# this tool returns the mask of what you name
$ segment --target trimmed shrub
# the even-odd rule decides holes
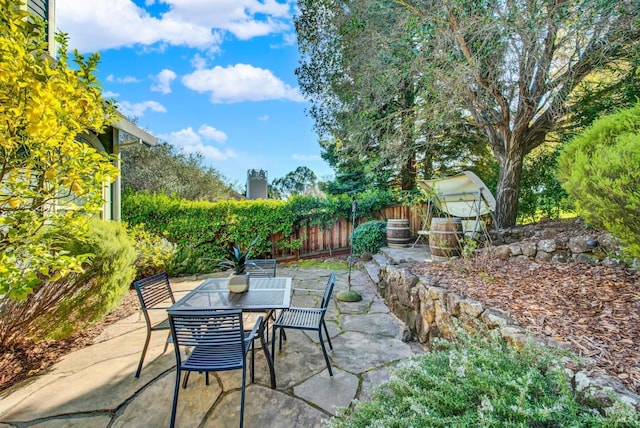
[[[639,427],[637,416],[630,406],[617,402],[606,415],[580,402],[572,389],[563,365],[563,352],[541,347],[532,343],[521,347],[511,346],[496,334],[482,337],[459,333],[456,343],[436,339],[432,351],[408,360],[392,372],[388,382],[373,387],[370,401],[356,401],[352,407],[340,410],[337,417],[330,421],[329,426],[334,428],[377,427],[604,427]]]
[[[171,243],[166,239],[146,230],[143,224],[138,224],[128,231],[133,240],[137,256],[135,263],[136,273],[135,279],[144,278],[162,272],[167,271],[176,252],[175,245]]]
[[[359,255],[365,252],[369,252],[373,254],[378,252],[380,248],[386,245],[386,222],[378,220],[366,222],[356,227],[352,234],[351,240],[351,244],[353,248],[353,253]]]
[[[43,280],[24,301],[10,301],[5,299],[0,302],[0,348],[8,346],[11,342],[24,340],[61,339],[84,329],[102,318],[120,303],[128,291],[135,274],[135,266],[136,252],[124,226],[120,223],[91,219],[88,224],[89,232],[85,241],[71,235],[66,242],[61,243],[62,247],[72,255],[90,254],[90,261],[83,266],[84,273],[72,273],[63,277],[54,273],[51,280]]]
[[[559,175],[567,192],[572,196],[581,215],[589,225],[605,229],[621,240],[624,244],[627,255],[631,257],[640,257],[640,167],[640,103],[634,107],[599,119],[590,127],[567,144],[559,157]]]

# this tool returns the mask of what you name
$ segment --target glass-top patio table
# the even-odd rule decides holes
[[[249,290],[243,293],[233,293],[229,291],[227,278],[211,278],[206,280],[175,303],[170,309],[217,309],[221,310],[230,309],[241,309],[247,312],[270,312],[274,310],[289,308],[291,299],[291,278],[286,277],[264,278],[255,277],[250,280]],[[276,388],[276,384],[274,364],[265,339],[265,327],[269,317],[264,317],[260,327],[260,337],[263,350],[269,367],[272,390]]]

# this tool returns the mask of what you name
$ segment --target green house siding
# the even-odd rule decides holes
[[[22,5],[34,16],[36,16],[42,19],[46,22],[47,30],[47,41],[49,44],[49,54],[54,58],[56,53],[55,34],[55,0],[26,0],[26,6]]]
[[[45,20],[48,20],[49,14],[48,15],[49,0],[28,0],[27,4],[29,12]]]

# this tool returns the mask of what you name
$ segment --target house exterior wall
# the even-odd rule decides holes
[[[47,23],[47,30],[48,36],[47,40],[49,44],[49,54],[54,58],[56,54],[55,33],[56,24],[55,17],[55,0],[26,0],[26,6],[27,10],[34,15],[44,19]]]

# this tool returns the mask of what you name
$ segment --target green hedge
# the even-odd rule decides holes
[[[321,198],[306,196],[294,196],[287,201],[279,200],[258,200],[206,202],[202,201],[194,202],[160,194],[124,192],[121,218],[131,226],[143,224],[145,230],[163,237],[176,246],[176,255],[167,268],[172,275],[194,274],[219,270],[218,261],[226,256],[224,249],[232,243],[245,247],[258,235],[259,241],[253,252],[253,257],[272,256],[271,236],[280,234],[281,239],[275,243],[279,250],[298,249],[303,242],[291,238],[296,230],[302,225],[329,227],[338,220],[351,218],[352,198],[346,195]],[[398,200],[392,192],[369,191],[358,195],[358,218],[373,218],[382,207],[394,204]]]

